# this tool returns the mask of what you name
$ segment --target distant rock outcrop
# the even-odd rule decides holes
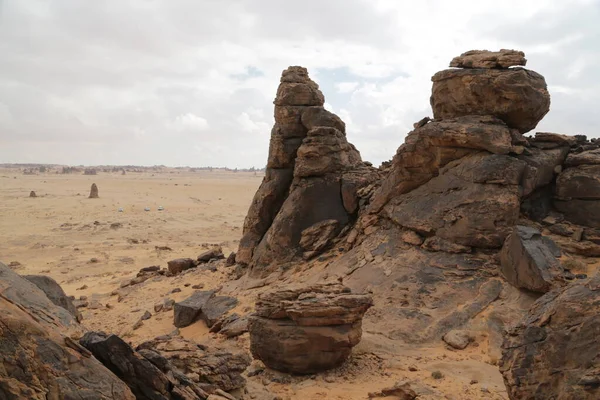
[[[35,191],[31,191],[29,195],[30,198],[34,198],[37,197],[36,193]]]
[[[97,185],[94,182],[91,186],[91,188],[89,198],[99,198],[99,194]]]
[[[298,289],[286,289],[273,292],[260,296],[256,304],[256,313],[250,318],[249,327],[252,354],[272,369],[300,374],[314,373],[338,366],[348,358],[353,347],[359,343],[362,333],[362,316],[374,304],[371,296],[363,294],[352,294],[349,289],[337,284],[333,285],[319,285]]]
[[[600,362],[598,358],[600,353],[600,342],[597,337],[600,327],[600,278],[596,277],[588,281],[579,282],[550,292],[538,299],[529,312],[518,325],[510,330],[503,345],[503,354],[500,368],[511,400],[532,399],[567,399],[590,400],[600,398]]]

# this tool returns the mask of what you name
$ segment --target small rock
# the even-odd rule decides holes
[[[180,273],[188,269],[196,267],[195,266],[194,260],[190,258],[182,258],[178,259],[172,260],[168,262],[168,271],[175,275]]]
[[[152,314],[148,311],[144,311],[146,312],[142,315],[141,320],[147,320],[151,318],[152,316]]]
[[[194,285],[193,284],[192,289],[200,290],[198,289],[202,289],[206,286],[202,283]]]
[[[461,350],[466,348],[474,339],[468,332],[459,330],[452,330],[442,337],[444,341],[453,348]]]
[[[180,288],[176,288],[172,289],[170,293],[178,293],[182,291]]]
[[[83,290],[88,289],[88,286],[86,285],[85,285],[81,286],[82,287],[75,289],[78,290]]]
[[[133,326],[133,330],[137,330],[138,329],[144,325],[143,321],[141,319],[137,321]]]

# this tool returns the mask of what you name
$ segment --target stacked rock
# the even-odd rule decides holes
[[[374,304],[370,295],[350,293],[350,289],[338,284],[317,285],[300,289],[290,289],[271,292],[260,296],[256,304],[256,313],[250,318],[249,327],[251,345],[250,349],[254,357],[261,360],[269,367],[280,371],[301,374],[309,374],[333,368],[344,362],[350,354],[353,347],[359,343],[362,333],[362,318],[366,311]]]
[[[359,153],[346,139],[345,124],[338,116],[324,109],[324,97],[317,84],[310,79],[306,68],[290,67],[283,72],[275,101],[275,124],[272,130],[266,173],[265,177],[253,200],[244,224],[244,231],[236,257],[236,262],[265,269],[270,265],[289,261],[304,254],[313,256],[326,247],[319,244],[302,242],[306,247],[301,246],[300,241],[303,231],[312,227],[312,231],[320,229],[321,224],[326,221],[336,228],[327,231],[330,237],[325,240],[326,244],[342,230],[356,210],[351,203],[361,185],[355,174],[344,178],[344,172],[364,166]],[[340,196],[343,185],[347,193],[344,197]]]
[[[508,68],[515,66],[524,66],[526,62],[523,52],[511,50],[502,50],[496,52],[473,50],[453,59],[449,66],[461,68],[441,71],[433,76],[433,87],[431,102],[435,119],[443,119],[469,115],[490,115],[499,118],[512,128],[516,128],[522,133],[532,130],[550,109],[550,98],[544,78],[535,72],[520,67]]]

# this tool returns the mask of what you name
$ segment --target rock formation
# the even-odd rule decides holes
[[[98,188],[96,184],[94,182],[91,187],[89,198],[99,198]]]
[[[30,198],[34,198],[37,197],[36,193],[35,191],[31,191],[29,195]]]
[[[600,278],[596,277],[588,281],[580,281],[569,286],[551,291],[539,299],[517,326],[509,331],[503,346],[503,356],[500,366],[510,399],[567,399],[590,400],[600,398],[600,342],[597,335],[600,330],[600,316],[598,312],[600,305]]]
[[[72,300],[65,293],[58,283],[50,277],[41,275],[25,275],[23,277],[34,284],[45,293],[49,300],[51,301],[56,305],[61,307],[68,311],[78,322],[81,321],[82,317],[81,313],[75,307]]]
[[[466,52],[455,58],[450,62],[450,67],[464,68],[501,69],[505,69],[514,66],[525,66],[527,61],[523,52],[521,51],[501,49],[501,51],[495,52],[484,50],[473,50]]]
[[[67,310],[52,303],[40,289],[32,283],[17,275],[4,265],[0,263],[0,344],[0,399],[31,399],[36,400],[82,398],[114,400],[135,400],[134,396],[126,385],[76,342],[71,336],[77,337],[82,333],[79,325]]]
[[[327,220],[329,236],[335,236],[352,220],[355,212],[357,192],[365,181],[355,173],[344,174],[353,170],[362,170],[366,174],[374,172],[362,162],[360,155],[353,145],[347,142],[344,123],[336,116],[323,108],[324,98],[316,83],[310,79],[305,68],[291,67],[283,72],[275,101],[275,124],[272,130],[266,174],[264,179],[254,198],[244,224],[244,232],[236,257],[238,263],[252,266],[258,274],[276,263],[289,262],[303,255],[308,256],[318,254],[328,243],[317,244],[302,241],[303,233],[308,229],[316,229]]]
[[[312,286],[301,289],[289,289],[276,291],[260,296],[256,304],[256,313],[250,318],[249,327],[252,353],[254,357],[263,361],[267,366],[280,371],[302,374],[314,373],[338,366],[348,358],[353,347],[360,342],[362,331],[362,316],[373,304],[369,295],[351,293],[349,289],[338,284]]]

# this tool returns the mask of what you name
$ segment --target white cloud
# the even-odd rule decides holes
[[[361,83],[357,82],[340,82],[336,84],[336,87],[339,93],[350,93],[354,91],[359,85]]]
[[[208,121],[206,119],[196,115],[192,113],[185,113],[187,114],[180,115],[175,118],[172,124],[174,129],[182,131],[188,130],[197,131],[203,131],[208,129],[209,127]]]

